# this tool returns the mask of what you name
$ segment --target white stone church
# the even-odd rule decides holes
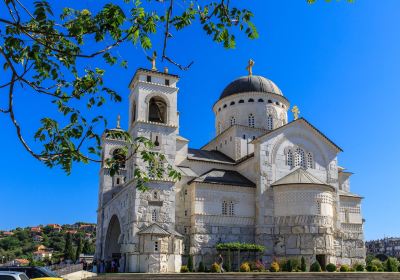
[[[236,241],[264,245],[266,250],[258,257],[268,263],[275,259],[305,257],[308,264],[317,260],[323,265],[328,263],[341,264],[351,264],[364,261],[363,220],[360,209],[362,197],[351,192],[349,180],[352,174],[338,164],[338,156],[342,149],[304,118],[297,118],[297,110],[293,121],[288,122],[289,101],[272,81],[264,77],[252,75],[250,67],[249,75],[237,78],[225,87],[214,106],[216,136],[199,149],[190,148],[190,141],[180,135],[178,105],[178,76],[156,70],[138,69],[130,83],[128,131],[132,137],[144,136],[155,142],[155,150],[166,155],[167,160],[183,175],[179,182],[168,180],[154,180],[149,183],[150,191],[142,192],[136,189],[133,177],[134,166],[142,166],[139,158],[130,158],[121,174],[110,177],[104,163],[100,171],[100,177],[96,257],[100,260],[119,259],[121,272],[178,272],[189,254],[193,256],[196,268],[201,260],[208,266],[216,259],[216,244]],[[125,143],[103,137],[103,161]]]

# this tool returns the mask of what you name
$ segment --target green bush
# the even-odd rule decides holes
[[[193,260],[193,256],[191,255],[190,254],[188,258],[188,262],[187,266],[190,272],[193,272],[194,271]]]
[[[381,261],[378,259],[373,259],[370,264],[373,266],[376,266],[378,270],[379,271],[383,271],[384,269],[383,270],[383,265]]]
[[[198,272],[205,272],[205,267],[203,262],[201,260],[198,267]]]
[[[236,251],[238,250],[243,251],[247,251],[264,252],[265,250],[265,246],[256,244],[246,243],[235,242],[232,242],[228,243],[220,243],[216,245],[216,249],[219,250],[227,250]]]
[[[249,272],[251,271],[250,266],[248,262],[245,262],[241,264],[240,267],[240,272]]]
[[[278,262],[275,261],[271,263],[270,271],[273,272],[279,272],[280,267],[279,266]]]
[[[336,265],[332,263],[329,263],[326,267],[326,271],[331,272],[335,272],[336,270]]]
[[[302,256],[301,260],[300,269],[301,271],[306,272],[307,270],[307,268],[304,256]]]
[[[214,273],[219,273],[221,272],[221,268],[219,264],[215,263],[214,262],[211,266],[211,272]]]
[[[340,271],[341,272],[349,272],[350,271],[350,267],[348,265],[344,264],[342,266],[341,264]]]
[[[365,266],[364,265],[360,263],[357,263],[353,265],[354,270],[358,272],[363,272],[365,270]]]
[[[289,259],[287,260],[282,262],[281,268],[282,266],[282,271],[291,272],[297,270],[299,266],[299,263],[297,259]]]
[[[319,272],[323,271],[321,269],[321,267],[318,261],[315,261],[315,262],[311,264],[310,268],[310,272]]]
[[[184,266],[181,266],[180,272],[182,273],[186,273],[189,272],[189,269],[186,265],[182,265]]]
[[[386,260],[385,265],[385,271],[390,272],[398,272],[399,261],[395,258],[390,257]]]
[[[366,270],[369,272],[377,272],[378,270],[377,266],[375,265],[370,264],[366,266]]]

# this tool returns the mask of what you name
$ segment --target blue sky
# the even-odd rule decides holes
[[[171,56],[182,63],[195,62],[188,72],[182,72],[169,65],[170,72],[181,75],[178,104],[180,113],[181,135],[190,139],[190,147],[200,147],[214,136],[214,118],[211,107],[225,86],[236,77],[247,74],[245,69],[248,58],[253,58],[256,62],[253,73],[271,78],[292,103],[298,105],[302,115],[345,150],[339,157],[339,164],[355,173],[351,180],[352,190],[365,197],[362,210],[366,220],[365,227],[366,239],[400,235],[400,224],[398,220],[400,188],[397,175],[399,165],[400,151],[398,141],[400,116],[397,112],[400,101],[399,89],[400,49],[399,17],[400,1],[392,0],[378,2],[371,0],[358,1],[348,5],[346,1],[327,3],[321,0],[318,4],[310,6],[303,0],[269,1],[245,1],[255,13],[255,21],[261,37],[251,42],[238,34],[236,50],[226,50],[210,41],[199,28],[195,27],[174,36],[169,46]],[[2,158],[0,162],[0,229],[8,229],[20,226],[53,223],[71,223],[77,221],[96,222],[96,215],[99,165],[75,165],[70,177],[57,168],[49,169],[28,155],[17,140],[14,130],[7,117],[0,115]],[[105,105],[103,112],[113,127],[117,114],[121,114],[123,127],[127,127],[127,110],[128,84],[137,67],[150,67],[140,48],[125,43],[119,50],[119,54],[129,61],[129,69],[108,68],[106,81],[124,97],[122,103]],[[29,134],[38,126],[39,119],[47,114],[51,109],[46,100],[38,100],[21,91],[16,98],[17,114],[25,132]],[[84,0],[79,4],[90,9],[100,2]],[[159,62],[159,70],[165,65]]]

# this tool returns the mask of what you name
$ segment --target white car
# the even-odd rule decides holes
[[[21,272],[11,271],[0,271],[0,280],[29,280],[25,273]]]

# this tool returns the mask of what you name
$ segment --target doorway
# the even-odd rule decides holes
[[[316,259],[320,265],[322,270],[325,270],[326,264],[326,255],[319,254],[321,255],[316,255]]]

